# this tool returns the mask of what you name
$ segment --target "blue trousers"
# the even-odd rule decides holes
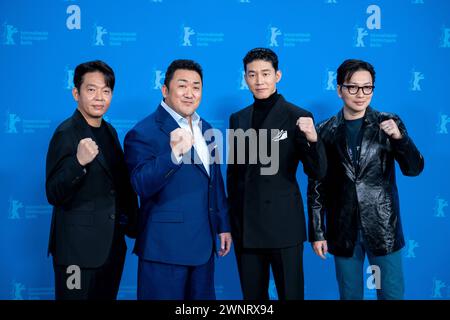
[[[138,270],[138,279],[137,300],[215,300],[214,275],[214,254],[212,254],[209,260],[204,264],[197,266],[190,266],[169,264],[139,259]]]
[[[339,290],[341,300],[362,300],[364,296],[364,285],[366,285],[364,278],[363,266],[366,252],[370,265],[374,265],[379,267],[380,275],[380,289],[377,288],[377,300],[402,300],[404,296],[404,283],[401,250],[389,254],[384,256],[375,256],[368,251],[363,238],[362,230],[358,230],[358,235],[353,256],[349,258],[335,256],[335,262],[336,274]],[[369,277],[371,274],[365,274]]]

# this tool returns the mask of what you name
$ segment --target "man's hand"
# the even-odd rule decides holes
[[[170,145],[172,149],[173,154],[177,157],[181,156],[190,150],[194,143],[194,141],[193,137],[191,133],[185,129],[181,128],[177,128],[170,133]]]
[[[315,253],[323,259],[326,259],[326,256],[325,256],[328,251],[327,242],[328,241],[325,240],[321,241],[316,241],[312,243],[312,246]]]
[[[306,138],[309,142],[317,142],[317,133],[314,126],[313,119],[310,117],[299,117],[296,123],[300,130],[302,132],[305,134]]]
[[[227,232],[228,233],[221,233],[219,234],[220,242],[220,249],[218,254],[222,257],[227,255],[230,252],[232,240],[231,233]]]
[[[388,119],[390,120],[386,120],[380,123],[380,127],[386,134],[392,138],[397,140],[402,138],[403,137],[396,123],[393,119]]]
[[[79,144],[78,144],[76,157],[80,165],[84,166],[88,164],[94,160],[97,155],[98,155],[99,151],[97,144],[90,138],[85,138],[81,140],[80,140]]]

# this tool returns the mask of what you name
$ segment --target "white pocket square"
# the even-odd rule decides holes
[[[287,139],[288,135],[287,137],[287,132],[286,130],[282,130],[274,137],[273,137],[272,141],[280,141],[286,139]]]

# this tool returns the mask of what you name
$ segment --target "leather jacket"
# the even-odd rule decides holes
[[[318,125],[318,132],[325,146],[328,162],[328,169],[326,177],[321,180],[309,179],[308,190],[309,241],[327,240],[329,252],[337,256],[352,257],[359,226],[362,230],[363,236],[366,244],[371,253],[378,256],[386,255],[401,249],[404,245],[404,238],[401,224],[398,194],[395,175],[395,161],[397,161],[403,174],[407,176],[418,176],[424,168],[424,159],[409,136],[403,123],[397,115],[388,113],[380,112],[368,107],[365,114],[362,127],[363,133],[358,164],[354,164],[347,150],[347,142],[345,128],[345,122],[342,110],[336,115]],[[378,126],[381,122],[392,118],[396,123],[403,137],[397,140],[391,138]]]

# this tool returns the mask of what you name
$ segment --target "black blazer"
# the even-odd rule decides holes
[[[94,160],[84,168],[78,162],[76,156],[79,140],[89,137],[95,139],[89,126],[80,112],[76,110],[72,116],[59,125],[50,141],[46,164],[46,193],[48,202],[54,206],[50,234],[48,253],[52,254],[57,265],[69,265],[74,264],[86,268],[94,268],[103,265],[108,257],[113,241],[114,229],[117,228],[117,242],[122,253],[126,251],[126,245],[124,239],[124,233],[134,237],[137,214],[137,198],[131,186],[129,177],[116,131],[109,123],[105,122],[115,142],[115,147],[119,149],[121,154],[119,180],[114,188],[112,174],[101,151]]]
[[[300,160],[303,164],[304,172],[311,177],[323,177],[326,173],[326,162],[325,151],[321,141],[314,143],[309,143],[296,124],[298,117],[312,117],[311,113],[288,102],[281,95],[262,124],[261,129],[269,129],[266,139],[271,153],[273,147],[279,149],[278,166],[277,173],[270,175],[261,175],[261,168],[271,165],[262,165],[259,159],[256,164],[251,164],[249,157],[255,157],[255,151],[249,151],[254,144],[249,144],[247,139],[245,143],[245,164],[238,164],[237,161],[243,150],[230,150],[227,171],[227,187],[233,238],[236,246],[248,248],[282,248],[296,245],[306,240],[306,230],[303,203],[296,177],[297,168]],[[245,131],[251,128],[253,109],[253,104],[230,116],[230,129],[241,129]],[[238,143],[238,139],[230,135],[230,148]],[[276,142],[272,141],[277,136],[283,138]],[[286,131],[284,140],[280,130]],[[258,140],[265,136],[259,135]]]

